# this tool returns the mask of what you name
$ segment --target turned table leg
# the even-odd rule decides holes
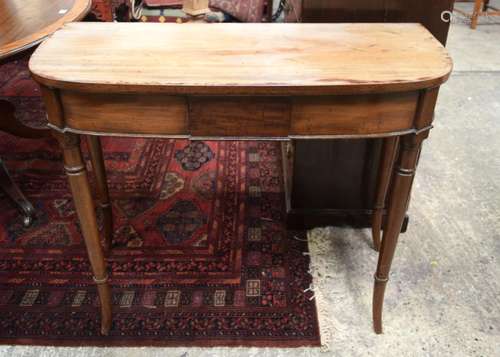
[[[97,195],[97,200],[103,212],[103,224],[104,246],[105,251],[107,252],[111,249],[112,241],[113,225],[112,208],[109,196],[106,174],[101,145],[100,138],[96,136],[87,136],[88,143],[92,164],[96,179]]]
[[[479,17],[481,12],[483,8],[483,0],[475,0],[474,9],[471,18],[471,27],[472,29],[476,29]]]
[[[373,313],[374,329],[377,334],[382,333],[382,316],[383,302],[386,284],[388,280],[391,265],[394,255],[398,239],[407,209],[407,204],[415,172],[418,157],[422,140],[424,135],[419,136],[412,134],[401,137],[399,159],[398,166],[395,171],[394,181],[392,185],[392,191],[386,227],[384,231],[375,278],[373,298]]]
[[[95,214],[94,205],[84,163],[82,159],[79,136],[74,134],[62,134],[54,131],[54,135],[59,142],[63,150],[64,164],[65,171],[68,177],[71,190],[76,210],[85,242],[94,277],[94,281],[97,285],[101,306],[101,333],[107,335],[110,329],[112,320],[111,311],[111,295],[103,252],[100,244],[98,228]]]
[[[388,189],[391,177],[398,139],[398,137],[390,137],[385,139],[384,140],[382,149],[380,167],[379,165],[378,179],[376,196],[372,224],[372,236],[374,249],[379,252],[380,246],[380,234],[382,226],[383,213]]]
[[[404,135],[399,138],[398,158],[394,172],[394,177],[391,186],[391,193],[388,205],[388,213],[379,255],[374,285],[373,300],[372,304],[374,329],[377,334],[382,333],[382,314],[385,289],[387,282],[398,239],[408,206],[413,181],[423,141],[428,137],[433,119],[439,88],[435,87],[423,90],[420,94],[419,100],[414,122],[415,133]]]

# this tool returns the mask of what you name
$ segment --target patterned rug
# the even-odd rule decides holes
[[[31,228],[24,228],[20,216],[9,200],[0,192],[0,343],[13,344],[135,346],[267,346],[274,347],[319,346],[320,342],[316,308],[311,292],[303,292],[310,286],[309,261],[304,232],[287,232],[285,227],[284,200],[279,144],[270,142],[195,142],[168,140],[110,138],[102,139],[115,223],[112,254],[107,259],[112,278],[114,319],[110,336],[99,336],[98,299],[66,179],[63,173],[60,151],[54,139],[32,140],[20,139],[0,132],[0,153],[14,179],[36,208],[37,216]],[[24,122],[40,125],[44,112],[36,86],[29,78],[25,60],[0,66],[0,96],[15,103]]]

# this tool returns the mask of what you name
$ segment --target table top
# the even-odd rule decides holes
[[[68,22],[79,20],[85,16],[90,9],[91,4],[91,0],[0,0],[0,59],[5,58],[34,46],[40,42],[46,37]]]
[[[101,92],[159,92],[177,94],[305,95],[405,91],[438,86],[447,79],[452,69],[452,62],[445,48],[420,24],[181,24],[137,23],[70,23],[58,31],[39,47],[31,58],[30,67],[33,76],[41,83],[51,87]]]

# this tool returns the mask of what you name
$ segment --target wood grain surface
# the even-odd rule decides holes
[[[437,86],[446,80],[452,70],[452,62],[443,46],[422,26],[417,24],[258,24],[222,24],[204,25],[200,24],[116,23],[70,23],[58,31],[39,47],[31,59],[30,68],[35,78],[41,83],[51,87],[102,92],[160,92],[174,94],[224,94],[303,95],[406,91]]]
[[[49,35],[68,22],[80,20],[87,14],[91,6],[91,0],[0,0],[0,59],[10,56],[16,53],[27,49],[37,44]]]
[[[386,94],[375,94],[336,96],[306,97],[293,98],[291,114],[291,124],[290,131],[291,135],[313,136],[320,135],[328,135],[332,133],[339,135],[356,135],[379,134],[403,131],[413,127],[412,126],[417,106],[418,92],[409,92]]]
[[[189,99],[189,126],[190,130],[189,134],[196,137],[212,137],[216,136],[229,137],[287,137],[289,133],[290,121],[290,104],[288,98],[276,97],[215,97],[194,97]]]
[[[82,131],[106,133],[131,133],[148,135],[162,133],[166,133],[170,135],[184,135],[188,133],[187,114],[187,106],[185,98],[180,97],[164,96],[157,94],[152,95],[114,94],[105,95],[71,92],[60,92],[61,103],[64,108],[64,118],[68,127]],[[56,120],[53,125],[58,125]]]
[[[299,138],[326,138],[367,137],[395,135],[411,132],[421,129],[419,124],[414,122],[419,98],[419,91],[394,93],[328,96],[296,96],[290,97],[270,96],[186,96],[155,93],[97,93],[68,90],[62,90],[46,97],[47,103],[59,97],[62,115],[55,113],[49,116],[50,126],[60,131],[84,134],[132,136],[171,137],[185,138],[189,137],[219,139],[230,138],[276,139]],[[48,91],[42,86],[45,95]]]
[[[30,71],[41,85],[50,124],[63,149],[65,165],[101,302],[101,332],[106,335],[110,330],[112,302],[89,184],[79,145],[80,134],[99,135],[160,135],[222,138],[226,137],[282,138],[305,138],[310,139],[340,137],[400,136],[394,182],[389,198],[387,222],[380,248],[373,300],[373,316],[375,331],[381,334],[383,297],[398,237],[403,225],[421,144],[430,131],[439,86],[451,73],[452,63],[445,49],[426,29],[416,24],[229,24],[209,25],[84,23],[67,25],[40,46],[30,60]],[[98,142],[91,138],[95,167],[103,166]],[[101,187],[99,194],[101,204],[109,205],[107,194]],[[105,186],[104,167],[97,180]],[[289,165],[289,173],[296,170]]]

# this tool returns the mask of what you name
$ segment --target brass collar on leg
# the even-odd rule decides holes
[[[65,164],[64,168],[67,175],[71,175],[75,176],[79,175],[85,171],[85,166],[81,165],[77,166],[66,166]]]
[[[104,278],[100,279],[99,279],[94,276],[93,277],[94,282],[99,285],[100,284],[104,284],[108,282],[109,278],[109,277],[107,274]]]
[[[375,274],[374,276],[375,282],[380,283],[387,283],[389,279],[390,278],[380,278]]]

